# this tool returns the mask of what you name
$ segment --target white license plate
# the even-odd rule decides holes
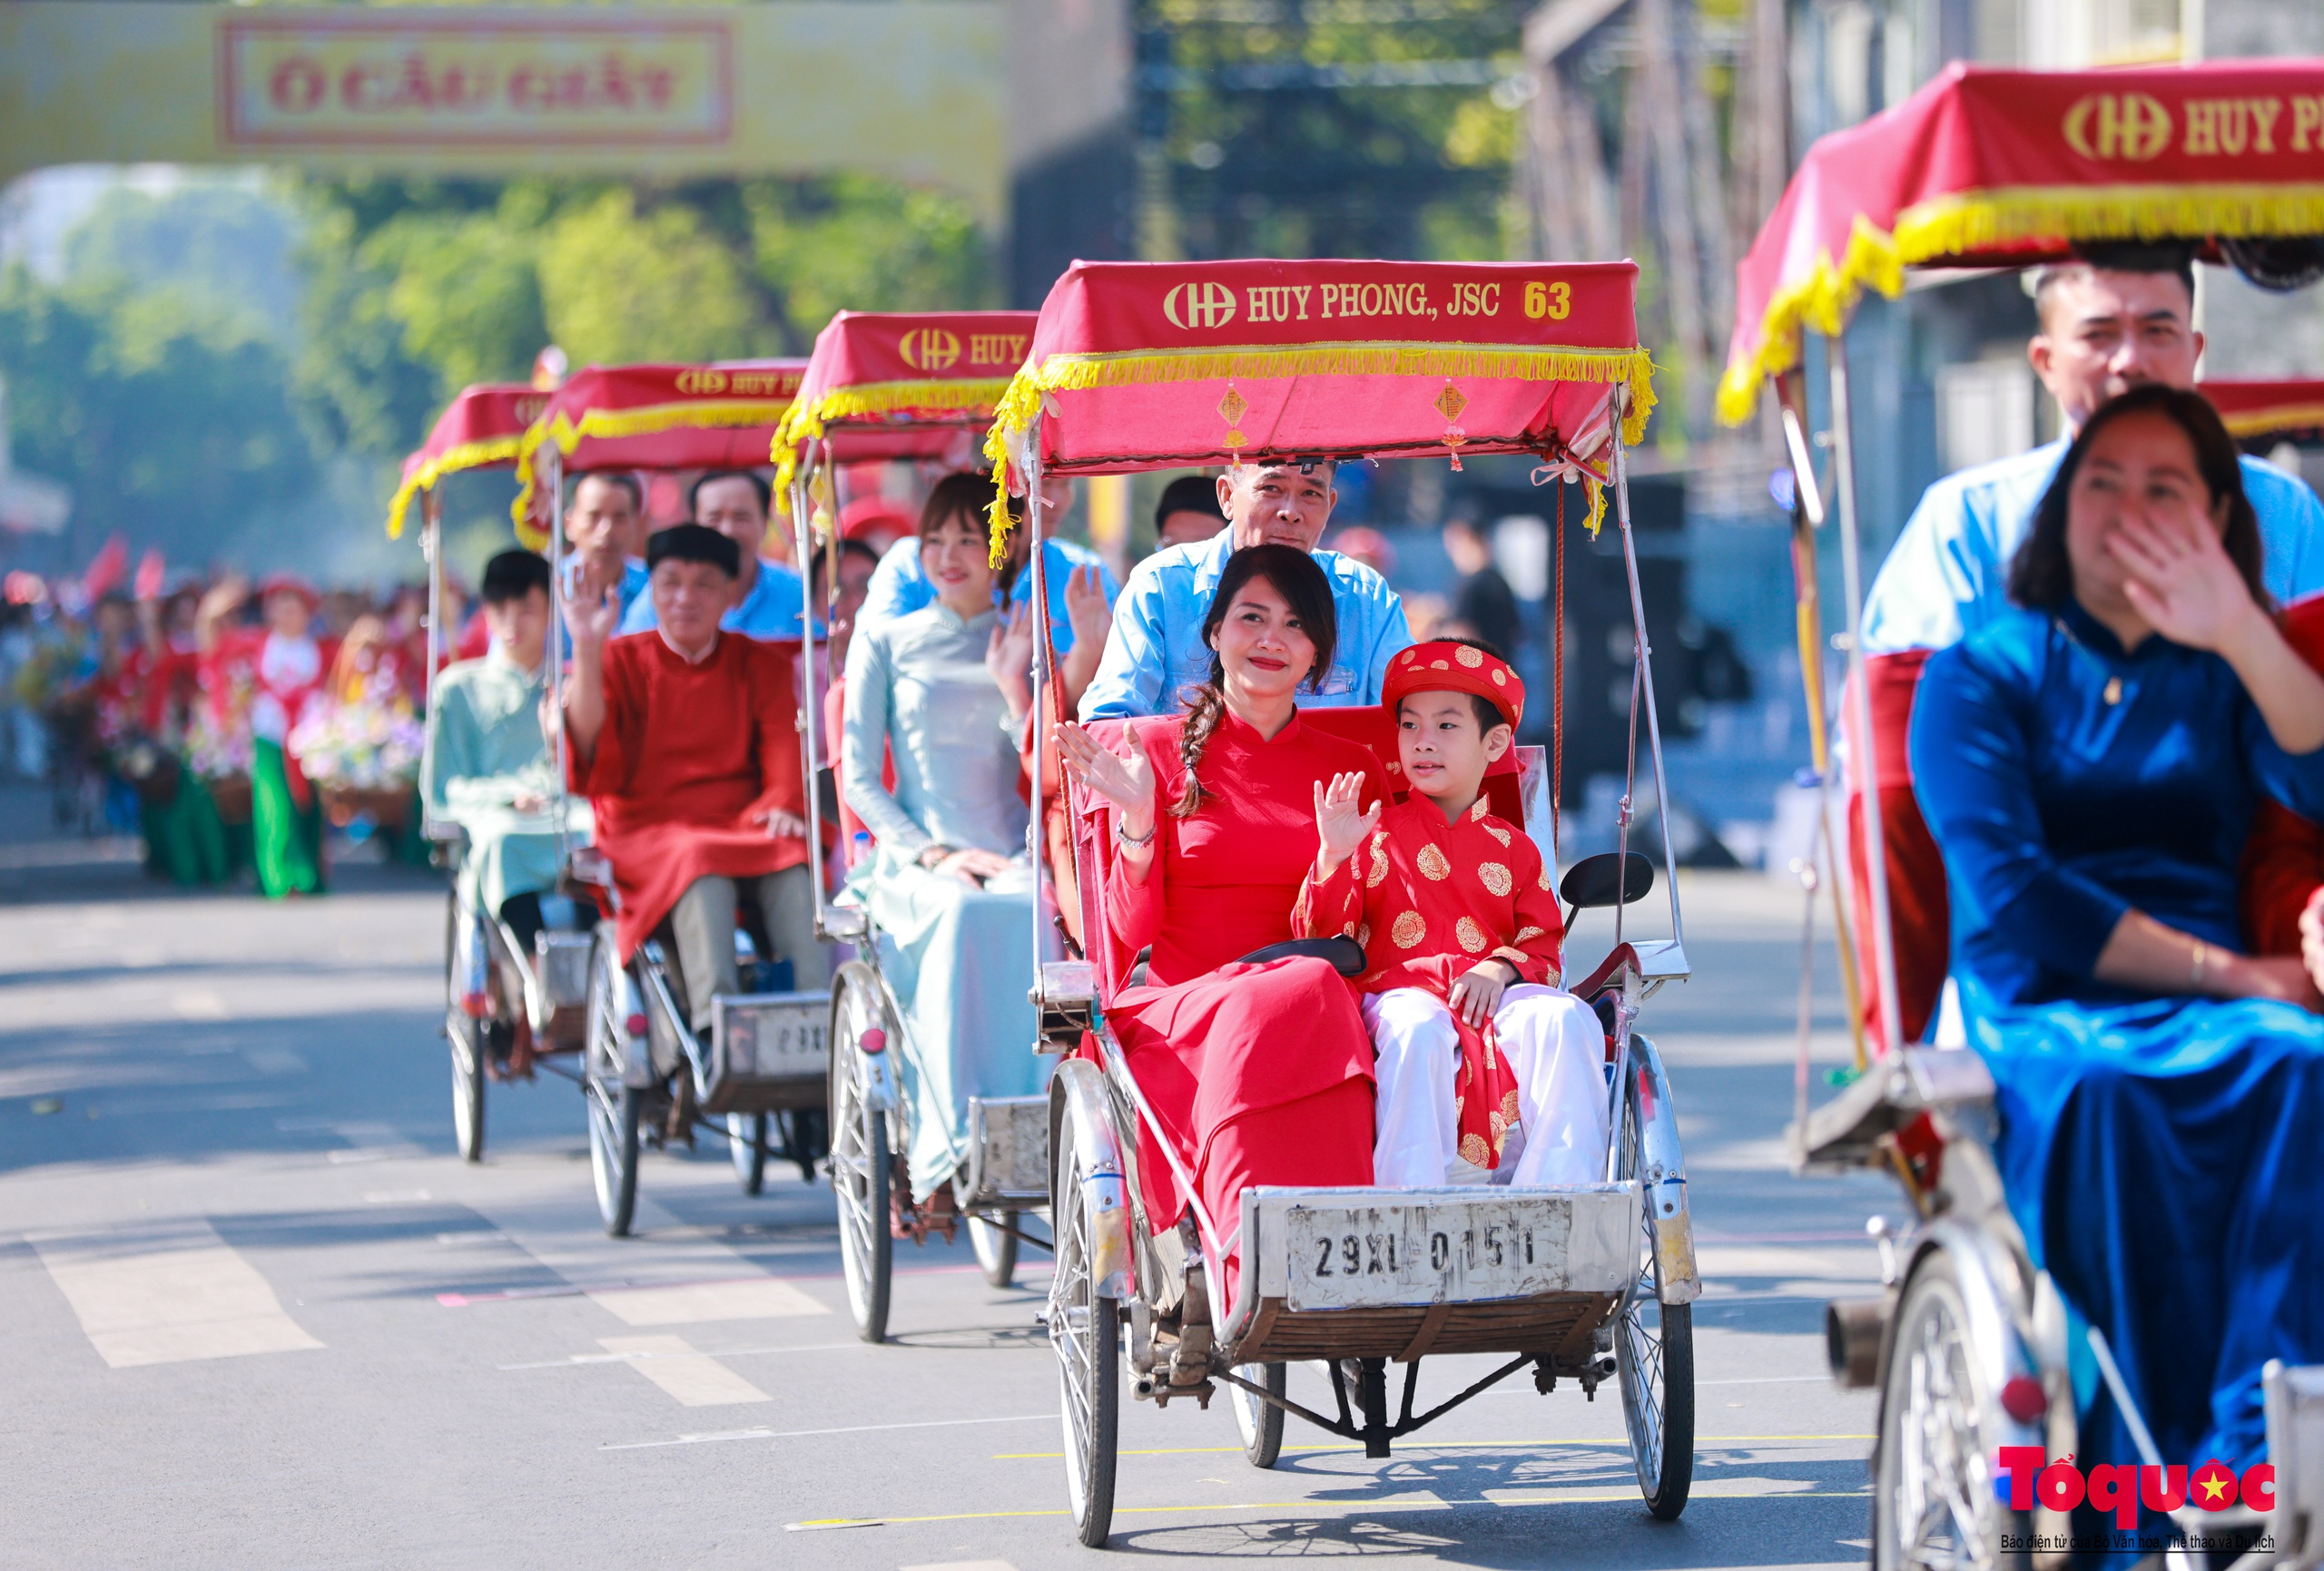
[[[1457,1200],[1442,1203],[1293,1205],[1285,1216],[1288,1307],[1298,1310],[1486,1301],[1549,1292],[1619,1291],[1625,1278],[1622,1247],[1636,1222],[1629,1198],[1615,1192]]]
[[[787,1078],[823,1074],[828,1068],[829,1007],[821,999],[812,999],[795,1003],[745,1003],[730,1006],[724,1015],[726,1060],[734,1073],[759,1079]]]

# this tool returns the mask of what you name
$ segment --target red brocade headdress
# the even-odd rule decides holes
[[[1475,694],[1490,702],[1513,728],[1521,722],[1524,702],[1523,682],[1504,660],[1466,643],[1442,640],[1416,644],[1402,652],[1390,662],[1383,684],[1382,702],[1392,717],[1403,698],[1413,692],[1450,691]]]

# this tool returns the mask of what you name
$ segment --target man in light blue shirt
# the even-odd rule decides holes
[[[856,623],[859,628],[872,626],[917,611],[935,603],[938,596],[921,565],[921,539],[916,532],[893,543],[873,574]],[[1071,653],[1075,641],[1067,594],[1068,577],[1078,568],[1096,571],[1110,607],[1121,591],[1118,584],[1098,553],[1073,542],[1052,537],[1045,541],[1044,568],[1052,633],[1059,656]],[[1011,607],[1029,604],[1033,575],[1028,565],[1028,531],[1021,524],[1009,536],[1009,560],[1008,602]],[[1063,515],[1072,503],[1070,477],[1044,476],[1044,518],[1052,521]]]
[[[695,481],[689,494],[690,520],[715,530],[737,543],[741,560],[735,602],[721,619],[721,629],[763,640],[803,638],[804,592],[800,574],[786,565],[763,560],[759,554],[765,539],[772,502],[769,482],[752,471],[709,472]],[[654,629],[656,625],[652,596],[646,594],[629,605],[617,629],[624,634]]]
[[[639,545],[644,496],[636,476],[625,471],[586,474],[574,484],[563,523],[568,553],[565,560],[567,597],[578,598],[615,587],[625,613],[645,594],[649,581],[645,567],[633,554]]]
[[[1336,552],[1315,550],[1336,499],[1331,460],[1283,459],[1233,466],[1216,481],[1221,506],[1230,524],[1210,539],[1158,551],[1137,565],[1116,604],[1112,631],[1098,672],[1078,706],[1082,721],[1174,713],[1188,692],[1206,679],[1212,654],[1202,637],[1202,623],[1228,557],[1238,548],[1271,542],[1310,551],[1332,585],[1338,626],[1334,663],[1318,685],[1303,682],[1297,696],[1302,706],[1355,706],[1377,704],[1388,660],[1413,643],[1400,598],[1376,572]]]
[[[1879,570],[1866,604],[1863,626],[1875,745],[1855,751],[1876,757],[1901,1034],[1907,1042],[1920,1040],[1942,990],[1949,946],[1949,902],[1943,863],[1921,817],[1904,761],[1919,670],[1927,654],[1973,635],[2006,611],[2008,572],[2074,433],[2102,403],[2144,382],[2191,388],[2204,339],[2192,327],[2192,265],[2189,248],[2171,244],[2091,247],[2086,260],[2043,268],[2034,278],[2039,331],[2028,345],[2028,359],[2062,413],[2068,435],[2041,447],[1951,475],[1930,486]],[[2268,591],[2281,603],[2324,591],[2324,506],[2303,482],[2248,456],[2241,460],[2244,486],[2259,520]],[[1865,1020],[1876,1035],[1882,1019],[1869,928],[1859,924]],[[1860,849],[1865,820],[1859,761],[1849,807],[1852,841]],[[1870,901],[1865,856],[1853,856],[1859,900]]]

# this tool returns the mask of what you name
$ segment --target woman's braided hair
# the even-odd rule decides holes
[[[1312,685],[1318,683],[1333,663],[1336,640],[1336,614],[1329,580],[1308,552],[1285,545],[1266,544],[1238,549],[1229,556],[1203,623],[1202,636],[1213,651],[1206,679],[1189,694],[1178,754],[1186,778],[1180,796],[1166,810],[1173,818],[1187,819],[1199,810],[1206,795],[1196,772],[1205,750],[1225,713],[1223,662],[1216,651],[1216,636],[1236,596],[1253,577],[1264,578],[1279,594],[1314,646],[1315,657],[1305,679]]]

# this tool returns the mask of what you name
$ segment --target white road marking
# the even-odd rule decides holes
[[[609,1240],[586,1193],[528,1202],[495,1194],[467,1202],[507,1239],[626,1325],[662,1326],[830,1313],[823,1303],[721,1242],[696,1237],[665,1238],[683,1225],[671,1213],[644,1198],[637,1203],[633,1239]]]
[[[898,1571],[1017,1571],[1009,1561],[995,1559],[986,1559],[944,1563],[931,1563],[900,1567]]]
[[[180,991],[171,997],[170,1003],[172,1011],[181,1020],[216,1022],[231,1018],[229,1007],[216,993],[204,989]]]
[[[639,1372],[682,1404],[690,1407],[753,1403],[773,1399],[765,1393],[711,1357],[695,1351],[682,1337],[665,1335],[599,1340],[609,1353],[635,1355],[630,1360]]]
[[[424,1188],[413,1189],[366,1192],[363,1198],[367,1204],[386,1204],[424,1203],[431,1199],[430,1192]]]
[[[72,1306],[95,1350],[113,1369],[323,1347],[284,1312],[271,1286],[202,1220],[192,1220],[89,1232],[28,1235],[51,1276]]]
[[[703,1350],[690,1356],[724,1359],[775,1354],[812,1353],[856,1350],[872,1345],[860,1340],[791,1347],[761,1347]],[[576,1354],[561,1359],[495,1366],[501,1372],[571,1367],[658,1356],[648,1353],[610,1353],[596,1355]]]
[[[816,1437],[842,1434],[1021,1422],[1056,1423],[1059,1416],[1053,1411],[1042,1414],[841,1427],[790,1431],[775,1431],[761,1429],[714,1433],[684,1435],[666,1440],[602,1445],[600,1450],[621,1450],[732,1441]]]
[[[767,1275],[727,1281],[596,1291],[586,1296],[626,1323],[636,1327],[828,1313],[824,1306],[786,1281]]]

